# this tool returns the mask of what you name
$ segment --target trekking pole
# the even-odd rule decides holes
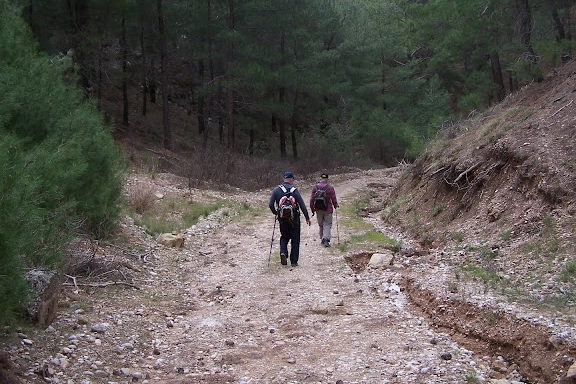
[[[274,218],[274,225],[273,230],[271,243],[270,247],[270,251],[268,261],[268,267],[269,269],[271,258],[272,248],[273,244],[275,231],[276,223],[276,215]]]
[[[337,231],[337,235],[338,245],[340,245],[339,236],[338,219],[337,209],[334,209],[336,218]]]

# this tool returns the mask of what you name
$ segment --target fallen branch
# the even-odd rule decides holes
[[[423,174],[427,174],[430,170],[434,168],[435,164],[433,163],[429,165],[422,173]]]
[[[138,254],[129,249],[120,246],[106,241],[106,245],[119,249],[126,254],[138,258],[138,260],[145,263],[149,262],[148,257],[152,255],[152,250],[145,251],[143,254]]]
[[[178,161],[182,160],[180,159],[174,154],[167,153],[169,152],[165,150],[161,151],[158,151],[154,149],[150,148],[146,148],[146,150],[155,154],[159,156],[172,159]]]
[[[141,272],[141,270],[135,266],[127,262],[123,262],[119,263],[120,266],[124,266],[126,268],[137,272]]]
[[[550,116],[549,117],[549,118],[553,117],[565,108],[569,106],[573,103],[574,100],[571,100],[569,103],[563,106]]]
[[[473,170],[481,164],[483,162],[479,162],[474,165],[470,167],[463,172],[459,174],[459,175],[453,182],[453,184],[457,184],[463,177],[467,176],[467,174]]]
[[[494,169],[502,166],[506,164],[505,163],[501,161],[500,161],[493,163],[490,167],[484,170],[480,173],[480,176],[486,176]]]
[[[443,167],[442,167],[432,173],[428,176],[430,178],[434,176],[434,175],[447,169],[449,167],[445,166]]]
[[[97,283],[75,283],[74,286],[79,287],[77,286],[98,287],[106,287],[112,285],[123,285],[131,287],[140,290],[141,288],[131,283],[126,282],[122,281],[109,281],[111,282]],[[72,286],[72,284],[68,283],[64,283],[64,286]]]
[[[66,274],[65,276],[73,281],[73,284],[76,289],[78,289],[78,287],[77,283],[76,278],[75,276],[71,276]]]

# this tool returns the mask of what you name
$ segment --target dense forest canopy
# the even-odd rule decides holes
[[[130,129],[132,113],[146,115],[150,103],[161,103],[164,108],[162,138],[165,149],[184,147],[181,137],[174,142],[171,109],[185,108],[197,129],[188,133],[190,140],[201,138],[204,148],[215,146],[251,155],[300,158],[306,143],[346,163],[359,156],[384,164],[415,156],[423,146],[442,126],[496,103],[526,83],[540,79],[571,56],[575,1],[561,0],[293,0],[277,1],[255,0],[171,0],[11,0],[21,6],[23,19],[30,25],[42,49],[51,55],[70,54],[74,60],[83,90],[99,104],[114,91],[123,102],[119,122]]]

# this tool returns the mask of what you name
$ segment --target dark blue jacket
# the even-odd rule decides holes
[[[280,199],[285,195],[281,188],[277,185],[272,192],[269,202],[269,207],[272,213],[275,215],[277,214],[277,209]],[[295,199],[299,207],[299,211],[302,211],[307,221],[310,219],[309,213],[306,206],[304,201],[298,189],[295,189],[292,195]],[[285,190],[289,190],[294,186],[286,181],[281,184],[287,189]]]

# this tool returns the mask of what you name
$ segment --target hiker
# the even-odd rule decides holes
[[[277,216],[281,235],[280,240],[280,257],[282,265],[287,265],[287,256],[289,255],[292,268],[298,265],[300,240],[300,210],[304,215],[308,226],[311,225],[309,213],[300,192],[293,186],[294,176],[292,172],[285,172],[283,176],[283,183],[273,189],[269,202],[269,207],[272,213]],[[288,254],[288,244],[291,240],[291,249]],[[288,212],[291,206],[293,212]],[[284,217],[280,214],[285,211]],[[285,200],[287,204],[283,204]]]
[[[316,212],[319,229],[319,235],[321,240],[321,244],[326,247],[330,247],[331,231],[333,220],[333,210],[339,207],[334,187],[328,183],[328,174],[323,172],[320,176],[321,180],[312,188],[310,199],[310,205],[313,217]]]

